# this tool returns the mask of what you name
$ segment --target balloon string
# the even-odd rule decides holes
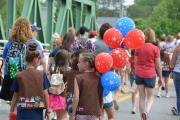
[[[124,41],[124,37],[123,37],[121,42],[120,45],[121,47],[122,45],[122,44]]]

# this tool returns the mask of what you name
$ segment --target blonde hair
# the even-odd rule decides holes
[[[145,38],[145,42],[148,43],[156,43],[155,33],[153,29],[149,28],[148,28],[144,30]]]
[[[166,39],[166,42],[170,43],[173,42],[173,38],[175,38],[171,35],[168,35]]]
[[[68,32],[73,33],[71,34],[76,35],[76,31],[75,28],[71,27],[68,29]]]
[[[28,19],[24,18],[20,18],[18,19],[17,19],[12,29],[10,36],[10,40],[16,42],[23,42],[23,43],[32,38],[32,32],[30,26],[30,21],[29,23]]]

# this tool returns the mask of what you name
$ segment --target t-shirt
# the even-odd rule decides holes
[[[97,40],[94,42],[95,50],[94,52],[95,54],[96,55],[103,52],[109,53],[109,48],[105,43],[104,41],[100,39],[101,40]]]
[[[11,41],[8,41],[6,45],[5,46],[4,50],[3,51],[3,58],[5,59],[7,55],[8,51],[8,50],[10,47],[12,43]]]
[[[59,50],[63,48],[59,46],[59,47],[54,48],[53,50],[49,55],[49,57],[55,57],[55,56],[59,51]]]
[[[104,104],[113,102],[113,97],[112,92],[109,92],[107,96],[103,97],[103,102]]]
[[[135,56],[137,56],[137,64],[135,68],[135,74],[140,77],[145,78],[150,78],[155,76],[156,75],[155,60],[155,59],[160,57],[160,51],[158,47],[150,43],[148,43],[146,44],[140,48],[136,50],[135,51]]]
[[[172,43],[168,43],[164,44],[162,49],[165,49],[167,52],[172,53],[173,53],[173,52],[175,48],[176,47],[175,42],[170,42]]]
[[[134,56],[131,56],[129,60],[131,67],[131,72],[134,73],[135,69],[135,65]]]
[[[173,71],[176,72],[180,73],[180,53],[176,55],[177,58],[175,66]]]

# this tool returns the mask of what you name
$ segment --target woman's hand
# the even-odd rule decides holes
[[[161,81],[161,86],[164,87],[165,87],[165,81],[161,78],[163,77],[159,77],[159,81]]]

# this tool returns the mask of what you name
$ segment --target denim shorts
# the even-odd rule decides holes
[[[112,107],[113,107],[113,102],[109,102],[111,103],[104,103],[103,106],[104,109],[108,109]]]
[[[154,88],[155,86],[156,80],[156,76],[155,76],[151,78],[143,78],[136,76],[136,84],[139,85],[144,85],[145,88]]]
[[[132,88],[133,84],[136,79],[136,75],[131,73],[130,74],[130,83]]]
[[[169,71],[162,71],[162,75],[164,78],[168,78],[171,72]]]

